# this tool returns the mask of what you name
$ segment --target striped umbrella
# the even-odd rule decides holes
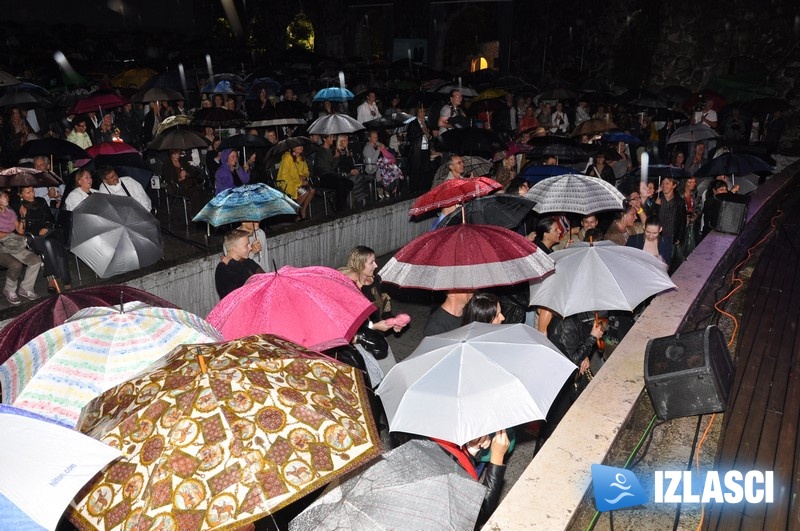
[[[624,197],[614,186],[601,179],[580,174],[565,174],[545,179],[537,183],[524,195],[538,204],[533,208],[537,213],[560,212],[571,212],[585,215],[602,211],[621,210]]]
[[[154,307],[135,301],[120,308],[92,307],[79,311],[65,323],[38,336],[19,350],[0,367],[3,403],[11,403],[20,408],[36,412],[54,420],[74,426],[83,407],[96,396],[136,374],[180,344],[219,342],[223,338],[216,329],[199,317],[183,310]]]

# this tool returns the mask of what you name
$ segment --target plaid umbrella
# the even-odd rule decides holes
[[[70,425],[75,425],[82,409],[89,401],[111,387],[136,374],[178,345],[189,343],[213,342],[223,339],[218,331],[199,317],[183,310],[153,307],[134,301],[119,308],[103,307],[91,307],[78,311],[67,322],[36,337],[13,355],[0,368],[3,401]]]
[[[412,440],[393,450],[382,455],[381,459],[327,492],[290,522],[289,531],[335,531],[343,529],[364,530],[419,529],[456,530],[473,529],[486,491],[482,484],[474,480],[434,441]]]
[[[113,388],[87,405],[78,429],[123,451],[123,458],[109,465],[77,496],[68,510],[68,518],[81,529],[180,529],[184,531],[237,528],[284,507],[343,474],[376,458],[381,448],[371,416],[365,386],[358,370],[275,336],[256,336],[226,343],[181,346],[138,377]]]
[[[281,215],[296,214],[300,207],[295,201],[285,194],[262,183],[256,183],[233,188],[224,191],[212,198],[194,218],[193,221],[205,221],[212,225],[217,226],[244,221],[259,221],[266,218]]]
[[[399,286],[435,290],[471,290],[508,285],[539,278],[551,272],[554,266],[552,260],[525,237],[504,228],[486,225],[461,224],[431,231],[417,238],[398,251],[380,271],[382,280]]]

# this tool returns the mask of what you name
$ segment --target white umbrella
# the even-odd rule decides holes
[[[4,471],[0,476],[0,529],[55,529],[70,501],[93,476],[108,463],[122,455],[119,450],[66,427],[13,407],[0,405],[0,468]]]
[[[347,134],[359,131],[365,129],[362,124],[350,116],[343,114],[334,113],[319,118],[310,125],[306,131],[310,134],[319,134],[323,135],[334,134]]]
[[[480,436],[523,423],[545,418],[552,403],[567,379],[577,368],[543,334],[524,324],[498,325],[474,322],[450,332],[424,338],[418,348],[406,359],[391,369],[376,391],[384,406],[391,430],[434,437],[460,445]]]
[[[553,212],[570,212],[586,215],[597,212],[613,210],[621,210],[624,197],[614,186],[599,178],[578,174],[565,174],[543,179],[536,184],[523,196],[537,203],[533,210],[540,213]]]
[[[665,264],[653,255],[632,247],[621,246],[609,241],[601,241],[593,244],[581,242],[573,244],[569,248],[553,252],[550,256],[556,262],[556,272],[539,283],[531,284],[531,305],[548,307],[564,317],[586,311],[619,310],[632,310],[648,297],[676,287],[667,274]]]

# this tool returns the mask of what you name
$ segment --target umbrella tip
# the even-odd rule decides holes
[[[274,259],[272,259],[273,270],[277,275],[277,268],[278,270],[276,263]]]

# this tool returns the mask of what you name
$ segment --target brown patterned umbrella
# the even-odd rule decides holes
[[[111,389],[86,406],[77,429],[122,450],[123,457],[107,466],[72,502],[67,517],[80,529],[178,529],[189,531],[212,528],[222,530],[235,529],[283,507],[346,472],[379,456],[380,445],[361,375],[356,369],[276,336],[261,335],[224,343],[180,346],[140,376]]]

